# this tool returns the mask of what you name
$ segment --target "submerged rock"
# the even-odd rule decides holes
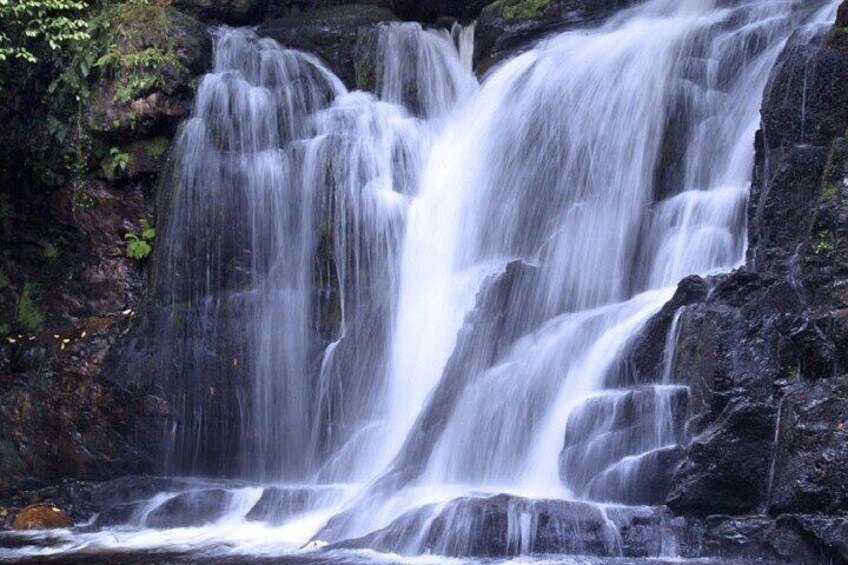
[[[456,499],[444,505],[427,506],[402,515],[385,528],[361,538],[342,542],[330,547],[345,548],[368,548],[403,554],[429,553],[455,557],[503,557],[522,554],[558,554],[637,557],[650,556],[656,557],[661,554],[664,516],[663,510],[646,507],[639,508],[613,507],[606,509],[588,503],[558,500],[533,500],[503,494],[491,497],[471,497]]]
[[[343,489],[328,486],[306,487],[293,486],[291,487],[270,487],[265,489],[260,498],[246,516],[246,520],[265,522],[272,526],[281,525],[293,517],[308,510],[325,506],[339,500],[344,493]]]
[[[158,529],[165,529],[200,526],[214,522],[221,518],[225,515],[233,496],[232,492],[224,489],[213,489],[179,494],[152,510],[147,516],[144,523],[146,527]]]

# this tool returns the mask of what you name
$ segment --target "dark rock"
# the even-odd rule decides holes
[[[351,89],[356,87],[357,69],[357,61],[355,57],[357,42],[361,28],[367,28],[382,22],[398,20],[396,16],[390,11],[379,5],[348,5],[323,7],[305,12],[294,12],[279,18],[268,21],[259,27],[258,34],[272,38],[286,47],[304,50],[318,55],[341,80]]]
[[[800,385],[786,395],[782,405],[773,482],[769,503],[769,511],[774,514],[785,513],[818,513],[835,514],[848,511],[848,377],[815,383]]]
[[[482,74],[508,56],[527,48],[533,43],[547,35],[580,27],[590,27],[599,24],[615,12],[633,3],[633,0],[499,0],[484,8],[478,22],[475,61],[478,73]]]
[[[0,506],[7,509],[7,526],[12,529],[15,514],[25,507],[36,504],[41,504],[62,509],[69,517],[73,523],[84,523],[89,521],[96,510],[96,506],[91,502],[91,492],[94,486],[92,482],[69,479],[63,479],[51,485],[37,484],[39,481],[33,478],[19,482],[21,489],[0,501]],[[0,530],[4,526],[0,517]]]
[[[106,508],[117,505],[145,501],[152,498],[157,494],[165,492],[177,492],[192,489],[196,489],[205,483],[195,480],[149,476],[127,476],[97,484],[91,491],[91,502],[100,508]]]
[[[485,6],[490,3],[490,0],[433,0],[424,2],[419,0],[393,0],[395,12],[403,19],[431,23],[441,18],[458,18],[462,20],[469,20],[477,17]]]
[[[708,283],[699,276],[689,276],[679,283],[678,288],[671,300],[655,315],[650,318],[638,336],[628,348],[621,363],[607,374],[605,386],[612,388],[637,385],[662,381],[667,364],[667,351],[673,343],[669,343],[669,336],[675,319],[684,307],[698,303],[705,299],[709,291]]]
[[[713,516],[706,520],[701,531],[689,541],[683,553],[688,556],[713,556],[728,559],[765,559],[778,562],[815,564],[820,563],[842,564],[848,562],[845,539],[848,528],[847,519],[804,515],[785,515],[776,519],[765,516],[752,516],[737,518],[722,516]]]
[[[763,107],[763,127],[768,148],[788,147],[798,144],[808,144],[814,146],[827,146],[833,138],[844,136],[848,120],[848,88],[842,79],[848,72],[848,53],[821,44],[823,37],[811,43],[801,37],[792,39],[776,65],[766,92]]]
[[[643,505],[657,504],[665,501],[670,489],[674,473],[684,457],[685,451],[680,445],[660,448],[620,461],[614,466],[605,470],[588,485],[589,496],[593,500],[611,501],[624,504]]]
[[[787,266],[791,258],[801,251],[801,247],[810,240],[811,231],[821,187],[821,181],[827,158],[827,147],[800,146],[786,149],[769,183],[768,192],[763,194],[751,219],[752,233],[756,235],[749,252],[756,267],[762,270]]]
[[[145,521],[145,526],[150,528],[163,529],[200,526],[214,522],[225,515],[233,495],[229,491],[222,489],[213,489],[179,494],[163,503],[148,514]]]
[[[247,520],[265,522],[272,526],[281,525],[293,517],[308,510],[322,506],[338,500],[345,494],[343,490],[330,486],[322,487],[269,487],[264,490],[262,496],[246,516]]]
[[[268,3],[266,14],[266,20],[269,20],[294,14],[326,9],[349,5],[362,5],[373,6],[392,11],[394,7],[394,0],[274,0]]]
[[[235,25],[243,25],[260,22],[267,9],[268,0],[174,0],[173,6],[190,13],[202,21],[220,22]]]
[[[754,179],[749,208],[749,266],[758,270],[779,269],[789,272],[797,261],[789,261],[792,257],[836,251],[836,233],[821,229],[813,230],[820,208],[840,209],[842,176],[845,153],[838,139],[845,135],[848,125],[848,90],[843,79],[848,73],[848,52],[825,43],[822,36],[811,41],[803,36],[794,36],[775,67],[766,92],[763,108],[763,129],[758,136]]]
[[[128,476],[93,485],[90,496],[90,504],[91,514],[97,514],[93,527],[100,528],[127,525],[139,526],[152,501],[157,495],[169,493],[179,493],[156,509],[157,514],[153,521],[161,526],[154,526],[151,521],[144,524],[152,527],[178,527],[166,525],[172,522],[185,524],[193,521],[207,519],[202,517],[191,518],[188,514],[194,511],[201,512],[208,510],[221,487],[239,488],[245,486],[239,483],[210,482],[197,479],[185,479],[148,476]],[[200,493],[213,493],[208,496]]]
[[[682,514],[706,515],[716,512],[741,513],[752,511],[762,502],[767,486],[767,479],[771,458],[775,413],[771,405],[735,400],[724,409],[720,418],[711,424],[708,429],[693,440],[687,450],[687,458],[675,476],[668,500],[669,507]]]
[[[95,377],[38,373],[21,378],[0,378],[0,435],[5,456],[0,461],[0,496],[8,496],[25,487],[30,477],[53,482],[69,476],[85,479],[103,479],[124,474],[155,470],[162,460],[161,439],[165,426],[159,415],[149,415],[142,401],[145,396],[101,381]]]

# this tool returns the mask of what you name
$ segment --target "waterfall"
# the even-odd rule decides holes
[[[163,345],[161,370],[174,403],[176,423],[169,462],[172,472],[289,484],[229,497],[229,529],[274,495],[290,503],[297,489],[296,540],[344,541],[402,524],[416,533],[394,549],[413,554],[453,546],[472,529],[462,499],[510,493],[508,551],[531,553],[538,506],[565,499],[601,522],[604,552],[620,552],[616,507],[662,504],[687,442],[689,390],[672,379],[680,312],[673,312],[657,338],[662,358],[653,366],[633,367],[629,360],[683,278],[726,271],[742,264],[746,247],[746,209],[761,98],[771,70],[789,37],[804,21],[825,21],[834,2],[827,0],[648,0],[614,15],[599,27],[556,34],[495,68],[480,85],[472,73],[473,27],[434,31],[415,24],[381,24],[368,61],[373,93],[348,90],[318,59],[237,28],[217,31],[215,69],[201,81],[193,114],[181,131],[162,193],[161,234],[156,256],[154,326]],[[441,521],[458,527],[437,540],[427,534]]]

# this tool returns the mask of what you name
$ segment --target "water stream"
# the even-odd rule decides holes
[[[413,23],[381,26],[372,63],[375,95],[348,90],[319,59],[238,28],[217,31],[215,69],[201,81],[193,114],[176,142],[170,180],[164,185],[155,276],[159,334],[177,416],[168,462],[173,475],[215,476],[244,483],[202,484],[166,493],[137,507],[124,527],[72,535],[36,552],[51,553],[101,548],[197,550],[258,555],[291,554],[366,536],[364,546],[411,555],[428,553],[460,555],[475,543],[473,502],[506,493],[496,504],[508,519],[507,554],[535,553],[540,508],[566,501],[596,527],[597,545],[572,548],[616,557],[622,551],[617,529],[627,512],[646,512],[663,502],[668,478],[685,449],[688,390],[674,382],[672,370],[678,315],[658,338],[664,358],[651,370],[629,366],[628,356],[684,276],[725,271],[742,263],[746,246],[746,207],[763,89],[786,40],[802,25],[822,25],[834,17],[835,3],[828,0],[649,0],[613,16],[601,27],[558,34],[494,68],[480,85],[471,70],[474,27],[430,32]],[[193,513],[207,518],[181,522],[172,516]],[[664,550],[677,544],[662,533]]]

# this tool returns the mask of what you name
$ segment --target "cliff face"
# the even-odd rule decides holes
[[[848,96],[848,53],[844,41],[848,5],[843,5],[835,28],[826,36],[814,40],[797,33],[787,46],[775,68],[764,98],[762,129],[756,138],[756,163],[749,207],[749,250],[746,268],[712,281],[709,299],[687,309],[682,318],[675,367],[678,380],[692,386],[695,415],[689,426],[693,439],[683,463],[675,475],[668,503],[676,513],[695,516],[765,514],[771,518],[710,518],[706,527],[713,544],[732,554],[763,553],[786,559],[785,538],[802,539],[807,556],[797,553],[794,558],[802,561],[812,555],[826,555],[837,561],[847,559],[846,548],[828,538],[844,527],[846,468],[846,375],[848,360],[846,209],[848,202],[848,177],[846,143]],[[727,540],[735,535],[740,537],[733,545]]]
[[[49,133],[50,111],[41,100],[45,82],[36,75],[22,88],[4,93],[4,117],[9,119],[0,161],[0,497],[48,485],[66,478],[93,480],[160,471],[165,436],[173,414],[155,379],[144,378],[144,363],[123,365],[145,341],[137,312],[145,309],[150,259],[128,257],[127,243],[143,235],[142,220],[155,224],[157,184],[179,123],[189,114],[197,77],[210,66],[210,44],[205,25],[214,22],[262,24],[259,32],[302,49],[318,52],[349,86],[368,87],[359,48],[369,28],[382,21],[405,18],[435,21],[440,16],[471,18],[482,9],[477,59],[481,71],[546,32],[599,22],[627,1],[499,1],[487,6],[461,2],[282,2],[181,0],[134,15],[139,24],[122,50],[156,48],[171,54],[150,87],[125,95],[126,77],[92,74],[89,101],[70,115],[63,141]],[[674,375],[693,389],[691,443],[672,479],[667,503],[676,514],[696,517],[691,528],[715,551],[785,557],[823,554],[846,560],[844,513],[848,510],[848,380],[848,276],[848,2],[827,37],[812,38],[797,34],[784,50],[766,92],[749,209],[749,257],[745,269],[706,281],[687,281],[680,304],[690,303],[680,321]],[[656,344],[647,339],[640,363],[655,363]],[[53,167],[70,146],[75,163]],[[670,311],[664,311],[657,327],[670,325]],[[795,539],[791,556],[781,542]]]

